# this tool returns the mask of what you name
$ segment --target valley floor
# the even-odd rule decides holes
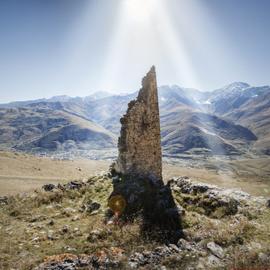
[[[15,194],[21,192],[30,191],[40,187],[47,183],[64,183],[71,180],[78,179],[88,179],[90,175],[97,174],[108,169],[110,162],[106,161],[86,160],[87,159],[77,160],[55,160],[45,157],[38,157],[20,153],[16,153],[0,151],[0,196],[3,195]]]
[[[86,159],[66,160],[56,160],[46,157],[38,157],[20,153],[0,151],[0,195],[6,195],[29,191],[39,188],[43,185],[49,183],[64,183],[71,180],[88,179],[88,177],[108,170],[111,163],[109,160],[90,160]],[[230,161],[228,160],[204,160],[200,163],[189,160],[174,160],[164,159],[163,168],[163,172],[165,181],[175,176],[187,176],[195,180],[216,185],[227,188],[237,188],[256,196],[270,196],[270,158],[259,158],[257,159],[246,159]]]

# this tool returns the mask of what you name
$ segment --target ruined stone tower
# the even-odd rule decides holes
[[[137,99],[130,102],[126,113],[120,120],[121,124],[121,131],[118,143],[118,148],[119,154],[114,169],[119,173],[126,175],[136,175],[162,180],[162,159],[160,135],[160,124],[158,100],[156,76],[155,67],[153,66],[142,81],[142,87],[139,92]]]

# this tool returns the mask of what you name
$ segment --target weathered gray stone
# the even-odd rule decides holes
[[[186,240],[182,238],[182,239],[179,240],[177,244],[179,248],[183,250],[192,251],[193,249],[192,245],[187,241]]]
[[[124,175],[137,175],[144,176],[148,178],[154,178],[158,180],[162,180],[162,161],[160,131],[160,124],[158,100],[156,76],[155,67],[153,66],[142,81],[142,87],[139,92],[137,99],[130,102],[126,113],[120,120],[122,125],[121,132],[118,143],[118,147],[119,153],[118,158],[114,166],[115,171]]]
[[[208,259],[207,264],[209,267],[221,267],[222,265],[220,259],[213,255],[209,255]]]
[[[116,214],[127,220],[133,220],[136,215],[142,215],[142,220],[141,231],[144,236],[154,238],[166,242],[177,243],[178,239],[182,236],[181,218],[177,209],[169,186],[165,185],[162,180],[162,160],[160,134],[160,124],[156,76],[155,69],[153,66],[142,81],[142,87],[138,95],[137,99],[129,103],[127,113],[120,119],[122,126],[118,146],[119,155],[117,161],[111,166],[111,174],[113,178],[113,191],[110,196],[108,201],[112,211]],[[114,200],[121,200],[121,209],[115,208]]]
[[[224,252],[222,248],[220,246],[213,242],[209,242],[208,244],[207,242],[207,247],[212,253],[213,254],[219,258],[222,259],[224,256]]]

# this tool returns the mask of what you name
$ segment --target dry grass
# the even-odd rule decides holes
[[[79,179],[88,179],[89,176],[108,170],[110,163],[109,161],[81,160],[69,161],[53,160],[49,158],[41,158],[25,154],[18,153],[4,152],[0,151],[0,195],[15,194],[21,192],[32,191],[37,188],[38,188],[47,183],[64,183],[70,180]]]
[[[100,181],[93,176],[92,180],[95,184],[91,188],[87,187],[83,188],[79,191],[75,190],[47,192],[42,191],[21,195],[17,195],[11,198],[8,205],[0,208],[0,269],[18,269],[25,270],[31,269],[43,260],[47,256],[65,253],[82,254],[89,254],[97,252],[111,250],[112,247],[123,249],[127,255],[136,250],[141,251],[146,248],[152,249],[156,244],[141,237],[139,232],[140,228],[140,222],[139,220],[124,226],[105,225],[104,220],[104,212],[107,207],[107,199],[111,191],[112,186],[110,181]],[[102,206],[100,212],[94,215],[82,212],[81,207],[90,197],[92,201],[98,201]],[[103,233],[97,239],[92,239],[88,234],[93,230],[99,230]]]
[[[202,182],[215,185],[226,188],[231,188],[240,189],[252,195],[257,196],[261,196],[270,197],[270,158],[260,158],[258,159],[237,160],[233,161],[224,161],[224,163],[229,169],[226,171],[203,168],[193,168],[181,165],[181,162],[174,164],[174,165],[165,163],[163,166],[163,170],[165,178],[168,179],[172,177],[187,176],[191,178],[196,181]],[[222,167],[220,163],[212,161],[208,164],[215,167],[215,168]]]
[[[141,252],[145,250],[153,250],[159,244],[140,236],[140,218],[134,222],[120,225],[105,225],[104,220],[104,215],[107,208],[107,199],[112,190],[111,181],[104,176],[97,176],[90,179],[91,186],[86,186],[79,190],[74,190],[46,192],[40,190],[32,193],[14,196],[9,199],[9,205],[0,207],[0,269],[31,269],[49,256],[70,253],[75,255],[117,251],[124,251],[123,264],[125,264],[130,254],[136,252]],[[242,214],[227,216],[219,219],[210,217],[192,210],[187,210],[183,218],[184,231],[187,239],[192,242],[199,243],[205,247],[209,241],[213,241],[224,248],[230,261],[231,267],[246,267],[250,265],[254,267],[263,266],[258,259],[261,253],[270,254],[270,209],[251,210],[250,215]],[[182,252],[179,256],[172,256],[163,260],[161,264],[170,269],[177,269],[177,267],[185,267],[198,259],[195,254]],[[82,205],[89,200],[99,202],[102,206],[100,211],[94,215],[82,211]],[[94,229],[100,232],[97,237],[89,233]],[[208,256],[206,251],[199,256]],[[151,269],[151,265],[144,268]]]
[[[69,180],[80,179],[86,179],[90,176],[101,172],[102,171],[107,171],[111,162],[107,161],[87,160],[83,159],[79,160],[69,161],[52,160],[48,158],[41,158],[19,153],[13,153],[0,151],[0,195],[15,194],[21,192],[31,191],[47,183],[64,183]],[[237,188],[256,196],[270,196],[270,164],[269,159],[260,159],[256,160],[246,160],[230,162],[232,172],[226,174],[204,168],[192,168],[184,166],[179,163],[174,165],[166,163],[163,164],[163,173],[165,180],[175,176],[187,176],[195,180],[216,185],[227,188]]]

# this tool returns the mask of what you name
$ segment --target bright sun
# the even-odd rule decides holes
[[[154,6],[155,8],[154,1],[155,0],[125,0],[124,5],[124,6],[126,13],[130,20],[134,20],[134,21],[143,23],[150,19],[151,15],[152,17]]]
[[[123,74],[120,71],[122,66],[126,66],[132,63],[134,67],[139,70],[146,69],[154,63],[156,66],[161,68],[166,65],[170,66],[172,76],[177,76],[182,85],[191,85],[195,88],[199,88],[200,83],[197,77],[196,70],[192,64],[192,60],[189,56],[189,52],[185,45],[184,39],[191,32],[196,32],[189,25],[188,34],[184,33],[183,27],[175,24],[173,20],[173,15],[169,9],[167,0],[119,0],[118,13],[117,19],[112,34],[112,38],[109,44],[110,46],[106,58],[106,63],[104,67],[103,77],[106,77],[106,84],[104,88],[116,89],[117,82],[120,81]],[[182,18],[182,10],[178,9],[178,16]],[[189,5],[190,1],[183,1],[185,5]]]

